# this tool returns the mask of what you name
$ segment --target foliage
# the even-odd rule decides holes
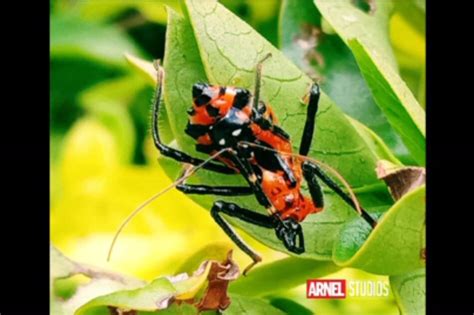
[[[393,293],[388,304],[375,304],[376,312],[393,313],[395,300],[402,314],[421,314],[424,309],[424,204],[425,186],[412,189],[395,202],[383,181],[376,176],[378,161],[385,160],[399,167],[424,165],[424,31],[422,20],[425,14],[423,1],[407,1],[403,6],[395,1],[376,0],[364,1],[289,0],[257,2],[208,0],[158,1],[82,2],[72,7],[69,1],[56,1],[52,7],[51,38],[51,109],[52,168],[51,222],[53,242],[67,254],[100,267],[84,267],[52,249],[52,308],[56,314],[68,314],[79,308],[81,314],[95,313],[104,305],[120,305],[122,309],[155,310],[156,303],[142,308],[128,303],[135,297],[177,292],[174,284],[162,276],[197,270],[201,262],[211,259],[221,261],[232,247],[237,265],[246,265],[249,259],[235,247],[209,217],[207,212],[214,199],[210,197],[187,197],[175,191],[166,194],[133,221],[121,237],[112,261],[106,268],[134,274],[133,280],[117,281],[114,271],[104,271],[107,247],[118,224],[137,205],[172,181],[179,170],[179,165],[161,157],[156,165],[156,153],[149,138],[148,111],[156,77],[150,60],[161,57],[166,72],[164,102],[160,126],[165,141],[195,156],[193,141],[182,132],[187,121],[186,110],[191,104],[191,85],[198,81],[253,88],[256,62],[269,51],[273,57],[264,63],[262,98],[272,104],[282,126],[298,144],[306,109],[300,101],[312,79],[319,81],[323,91],[311,156],[336,168],[351,185],[359,200],[380,222],[372,233],[362,220],[335,195],[325,187],[326,210],[307,218],[303,224],[307,246],[306,253],[300,256],[287,252],[271,232],[236,220],[228,219],[252,246],[262,253],[266,264],[229,284],[231,304],[225,313],[303,313],[318,312],[339,314],[350,311],[324,301],[307,301],[303,294],[295,295],[308,278],[329,277],[335,273],[355,277],[372,273],[390,281]],[[191,181],[209,184],[243,184],[240,176],[220,176],[200,170]],[[171,303],[169,308],[159,313],[195,313],[195,308]],[[252,197],[239,199],[239,203],[256,211],[262,211]],[[70,299],[61,304],[56,296],[66,296]],[[76,274],[85,274],[90,280],[86,283]],[[162,51],[164,55],[156,55],[152,51]],[[402,31],[408,37],[399,39]],[[161,32],[155,36],[151,28]]]

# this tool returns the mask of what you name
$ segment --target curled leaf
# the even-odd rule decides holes
[[[106,307],[117,312],[144,311],[154,311],[167,309],[184,304],[188,304],[194,307],[198,310],[223,310],[230,306],[231,301],[227,294],[227,287],[229,282],[237,278],[240,273],[239,269],[232,259],[232,251],[229,251],[226,259],[222,262],[211,260],[205,260],[191,276],[186,273],[182,273],[174,276],[167,276],[158,278],[146,285],[132,290],[121,290],[94,298],[79,308],[75,314],[85,314],[89,311]]]
[[[398,200],[407,193],[426,183],[426,171],[424,167],[415,167],[411,166],[407,167],[396,165],[386,160],[382,160],[377,163],[376,173],[378,178],[384,180],[388,187],[391,194],[395,200]]]
[[[225,310],[230,304],[230,299],[227,294],[227,292],[229,281],[237,279],[240,273],[238,267],[232,259],[232,251],[230,251],[225,262],[223,264],[213,263],[210,271],[208,275],[208,280],[209,284],[203,297],[197,305],[199,311],[214,310]]]

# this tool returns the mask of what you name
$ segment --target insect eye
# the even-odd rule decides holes
[[[199,107],[209,103],[209,102],[211,99],[212,98],[208,95],[206,94],[202,94],[195,98],[194,103]]]
[[[211,105],[207,105],[206,108],[207,113],[212,117],[214,117],[218,116],[219,112],[219,109],[214,107]]]
[[[239,109],[241,109],[247,105],[250,99],[250,93],[248,90],[242,89],[237,89],[236,94],[234,100],[233,106]]]

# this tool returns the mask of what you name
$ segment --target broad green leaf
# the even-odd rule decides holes
[[[412,94],[406,85],[400,78],[396,72],[394,72],[381,56],[370,53],[356,40],[350,40],[349,44],[354,54],[364,76],[373,93],[374,97],[382,110],[386,115],[388,120],[399,134],[412,154],[414,159],[421,165],[425,164],[426,145],[425,142],[425,113]]]
[[[387,146],[383,141],[376,133],[366,126],[358,121],[347,116],[348,119],[359,134],[363,138],[367,145],[371,150],[374,155],[376,156],[378,160],[387,160],[393,163],[399,165],[403,165],[393,154]]]
[[[207,81],[213,83],[236,85],[249,88],[253,85],[255,62],[268,52],[272,52],[273,56],[264,66],[263,99],[271,102],[279,117],[282,125],[294,139],[300,139],[302,131],[302,121],[306,114],[306,107],[298,101],[306,93],[311,81],[276,49],[243,22],[215,1],[205,1],[198,4],[187,2],[188,10],[192,23],[170,10],[164,66],[166,72],[164,98],[171,129],[179,148],[186,152],[203,157],[195,153],[193,139],[185,135],[183,131],[188,119],[185,113],[192,103],[191,86],[198,81]],[[378,185],[375,193],[368,188],[359,196],[366,207],[387,205],[391,202],[385,188],[381,189],[374,172],[376,158],[349,122],[327,96],[322,95],[316,138],[310,155],[320,159],[331,165],[341,172],[356,190]],[[353,210],[345,206],[340,199],[328,192],[326,200],[327,209],[318,215],[310,216],[303,224],[307,245],[307,251],[303,256],[321,259],[330,259],[335,236],[342,223],[347,219],[355,215]],[[278,250],[285,251],[280,241],[267,230],[237,221],[231,221],[265,244]],[[209,185],[229,185],[246,184],[240,176],[226,176],[200,171],[192,180]],[[257,211],[263,211],[251,196],[238,201],[244,206]],[[200,204],[209,209],[216,198],[197,196],[191,197]],[[220,34],[220,40],[216,41],[213,33],[212,37],[208,37],[207,28]],[[203,11],[210,12],[204,19],[201,15]],[[357,170],[352,167],[352,163],[357,163]]]
[[[379,220],[377,227],[370,234],[370,228],[365,222],[358,218],[351,222],[347,223],[341,232],[335,246],[333,259],[336,264],[342,267],[352,267],[361,269],[375,274],[392,275],[402,274],[425,266],[425,262],[421,255],[424,247],[425,221],[425,185],[409,192],[396,202]]]
[[[324,94],[321,101],[321,110],[318,116],[318,129],[311,154],[338,169],[349,181],[363,204],[369,208],[389,205],[391,200],[384,185],[375,179],[374,172],[376,160],[370,149],[343,115]],[[207,52],[199,50],[192,27],[186,19],[169,10],[167,41],[164,64],[166,72],[164,97],[171,128],[178,147],[191,154],[205,156],[195,153],[193,140],[185,135],[183,131],[187,122],[186,111],[192,103],[191,86],[198,81],[212,81],[206,73],[199,54],[207,56]],[[302,130],[301,120],[305,117],[305,107],[298,101],[305,92],[311,81],[254,31],[248,30],[252,40],[259,42],[274,54],[272,60],[279,60],[273,67],[266,64],[265,69],[282,67],[281,71],[273,70],[274,73],[285,75],[284,65],[288,66],[295,74],[298,79],[270,77],[265,76],[263,93],[267,84],[277,85],[278,96],[274,97],[272,103],[279,116],[283,117],[282,124],[295,139],[300,139]],[[334,240],[339,229],[346,219],[355,215],[353,210],[348,208],[340,199],[328,191],[326,197],[327,209],[316,216],[310,216],[303,224],[305,229],[308,251],[304,256],[321,259],[330,259]],[[280,242],[269,231],[233,219],[234,224],[242,228],[259,240],[273,248],[285,251]],[[226,185],[246,184],[240,176],[222,176],[201,171],[193,180],[207,184]],[[247,31],[249,27],[218,4],[216,7],[223,12],[213,14],[213,19],[223,19],[224,24],[231,22],[238,24],[234,29],[241,28]],[[251,87],[253,83],[254,70],[252,66],[247,70],[238,70],[248,81],[243,80],[236,75],[237,85]],[[215,197],[190,196],[205,208],[210,208]],[[239,198],[239,202],[250,209],[261,209],[252,198]],[[225,68],[228,59],[216,57],[213,65],[207,64],[210,69],[220,61]],[[147,72],[150,64],[137,68]],[[358,166],[357,173],[350,164],[355,162]],[[295,92],[294,87],[299,87],[300,92]],[[214,45],[209,39],[210,48]],[[206,5],[215,5],[212,1]],[[223,78],[221,82],[228,83]]]
[[[267,264],[249,272],[248,277],[241,277],[230,284],[229,291],[233,293],[243,294],[253,296],[264,296],[275,292],[284,291],[305,283],[308,278],[319,278],[338,271],[339,267],[330,262],[318,262],[311,259],[305,259],[290,257]]]
[[[320,80],[321,87],[345,113],[366,125],[379,135],[397,155],[405,157],[409,155],[401,140],[392,128],[373,98],[370,90],[360,72],[352,52],[337,34],[322,34],[321,15],[315,6],[312,0],[283,0],[281,9],[279,31],[280,47],[286,56],[292,60],[296,65],[306,73],[310,74]],[[384,36],[388,38],[388,27],[384,27]],[[381,10],[387,10],[385,5]]]
[[[425,269],[423,268],[406,274],[395,276],[391,276],[390,279],[391,287],[394,293],[395,299],[402,315],[419,315],[426,314],[426,280]]]
[[[355,124],[352,118],[345,116],[351,123],[359,135],[366,143],[368,148],[378,161],[382,157],[399,164],[398,160],[390,153],[381,139],[374,133],[364,126],[359,123]],[[387,189],[383,183],[379,181],[373,184],[359,187],[352,187],[353,191],[358,194],[358,198],[364,202],[364,205],[368,204],[372,207],[379,207],[384,205],[388,205],[388,200],[386,196]],[[170,133],[170,128],[166,127],[171,123],[167,119],[168,114],[163,105],[160,109],[160,124],[159,129],[165,143],[171,143],[172,147],[177,147],[174,135]],[[171,178],[176,178],[179,171],[179,165],[167,158],[159,159],[161,165]],[[147,77],[155,70],[150,71],[153,67],[151,62],[136,62],[134,68]],[[175,25],[173,19],[177,18],[176,23],[184,23],[170,10],[170,17],[173,21],[168,28],[172,30]],[[329,199],[335,199],[331,201],[339,206],[345,207],[338,198],[328,195]],[[182,100],[173,98],[178,104]],[[156,72],[150,76],[151,77],[156,77]],[[223,176],[221,180],[225,181],[227,179]],[[330,194],[333,192],[328,190],[327,193]],[[183,33],[181,32],[175,35],[177,36]],[[189,150],[193,150],[193,144]],[[178,51],[189,51],[184,49]],[[172,85],[171,88],[178,88]],[[157,84],[155,79],[153,84]],[[171,63],[171,65],[176,64],[180,63]],[[173,79],[170,82],[177,81]],[[195,154],[200,156],[200,153]],[[167,81],[165,80],[165,86]]]

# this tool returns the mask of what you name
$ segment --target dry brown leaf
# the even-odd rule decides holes
[[[406,167],[393,164],[391,162],[384,160],[377,161],[376,173],[378,178],[384,180],[387,185],[392,196],[395,200],[399,200],[404,195],[410,191],[426,183],[426,168],[410,166]]]
[[[232,259],[232,251],[229,251],[227,258],[224,262],[220,263],[214,261],[212,262],[211,269],[208,275],[208,286],[202,298],[197,305],[198,311],[217,310],[225,310],[230,305],[231,301],[227,294],[227,291],[229,282],[238,278],[240,274],[238,266]]]

